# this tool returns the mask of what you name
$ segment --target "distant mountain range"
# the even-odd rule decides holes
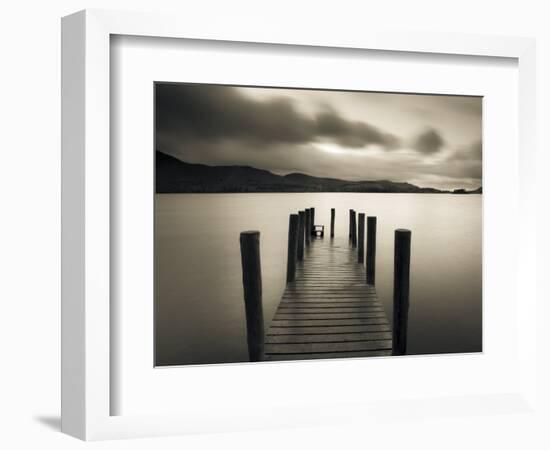
[[[156,193],[229,193],[252,192],[360,192],[383,193],[450,193],[446,191],[431,188],[422,188],[408,183],[383,180],[371,181],[348,181],[339,179],[314,177],[299,173],[294,173],[282,176],[274,174],[268,171],[246,166],[212,166],[187,163],[157,150],[156,155]],[[456,190],[453,192],[459,194],[481,193],[481,188],[474,191]]]

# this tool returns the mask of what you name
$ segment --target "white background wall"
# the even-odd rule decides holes
[[[337,34],[339,27],[365,28],[373,26],[404,30],[449,31],[538,37],[538,110],[540,231],[548,229],[548,189],[543,186],[547,177],[549,139],[546,131],[550,123],[550,17],[543,1],[468,0],[316,1],[219,1],[63,0],[46,1],[12,0],[4,2],[0,10],[1,56],[0,80],[0,186],[2,214],[0,226],[0,448],[80,448],[85,444],[59,433],[60,285],[59,255],[60,233],[60,17],[83,8],[127,9],[148,11],[175,10],[195,16],[207,26],[213,14],[238,25],[240,21],[253,20],[275,23],[283,27],[318,28]],[[404,421],[398,429],[345,428],[285,430],[275,433],[254,433],[94,443],[95,448],[253,448],[260,446],[267,449],[284,447],[339,448],[375,446],[368,439],[375,434],[386,438],[375,447],[448,448],[549,448],[550,437],[545,431],[550,421],[535,420],[530,416],[502,415],[489,417],[424,419],[417,417]],[[542,391],[548,405],[548,359],[541,355]],[[548,249],[548,240],[539,232],[539,245]],[[546,269],[539,262],[539,273],[546,279]],[[541,338],[548,342],[548,331],[540,330]]]

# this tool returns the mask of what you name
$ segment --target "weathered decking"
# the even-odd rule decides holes
[[[312,239],[310,245],[305,248],[303,261],[297,263],[295,280],[287,284],[280,303],[265,337],[265,359],[269,361],[307,359],[377,356],[392,355],[392,335],[391,328],[382,305],[378,299],[374,286],[366,284],[365,266],[357,261],[357,251],[344,239]]]

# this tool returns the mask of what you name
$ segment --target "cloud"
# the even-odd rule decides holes
[[[481,162],[482,158],[482,143],[481,139],[480,139],[473,142],[469,145],[459,148],[452,153],[449,158],[450,161],[476,161]]]
[[[277,144],[303,144],[327,140],[349,148],[361,148],[371,145],[378,145],[389,150],[396,148],[400,142],[397,137],[365,122],[347,120],[330,108],[309,117],[297,110],[291,99],[283,96],[261,101],[244,96],[236,88],[224,86],[173,84],[156,84],[156,115],[157,145],[170,140],[202,140],[215,141],[232,139],[255,145],[257,150],[266,150]]]
[[[459,147],[449,154],[445,162],[450,169],[455,171],[460,176],[468,177],[477,180],[481,183],[482,173],[482,139],[474,140],[471,144],[465,146]]]
[[[156,84],[156,119],[157,133],[174,134],[181,138],[201,138],[211,140],[234,138],[267,142],[303,143],[308,141],[312,133],[312,123],[295,109],[290,100],[282,98],[263,103],[248,99],[241,95],[234,88],[221,86],[174,84]]]
[[[352,96],[346,92],[346,100],[328,101],[323,92],[292,90],[269,90],[269,95],[257,95],[254,90],[223,86],[158,83],[155,90],[156,122],[155,129],[156,149],[188,162],[215,165],[248,165],[282,174],[294,172],[353,180],[384,179],[413,182],[421,186],[448,187],[478,187],[481,183],[482,170],[480,133],[458,134],[462,142],[470,136],[472,144],[460,146],[453,141],[456,119],[448,127],[425,117],[409,126],[417,114],[406,109],[401,101],[391,100],[391,105],[383,108],[377,104],[375,108],[361,108],[365,103],[372,107],[372,97]],[[422,95],[417,103],[440,117],[443,103],[447,109],[475,108],[477,104],[469,99],[456,105],[452,99],[437,98],[437,108],[429,109],[433,99],[426,103]],[[384,106],[384,94],[380,94],[378,102]],[[378,127],[372,124],[370,118],[376,117]],[[415,136],[414,129],[423,131]]]
[[[378,128],[367,123],[358,121],[349,121],[344,119],[333,110],[328,109],[316,115],[317,126],[315,131],[321,136],[327,137],[344,147],[355,148],[359,148],[371,144],[377,144],[389,150],[394,149],[398,146],[400,142],[398,138],[392,134],[383,132]]]
[[[413,148],[419,152],[426,154],[433,154],[439,152],[442,148],[444,146],[445,142],[443,138],[438,131],[432,128],[426,130],[416,137],[413,143]]]

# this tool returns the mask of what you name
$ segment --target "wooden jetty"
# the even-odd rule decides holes
[[[331,239],[325,239],[315,231],[320,227],[314,223],[314,208],[309,208],[300,214],[291,214],[289,220],[287,275],[287,284],[277,310],[268,330],[264,333],[262,305],[261,272],[258,231],[241,232],[241,250],[249,355],[251,361],[272,361],[401,355],[406,354],[409,299],[409,281],[411,233],[407,230],[395,230],[393,315],[390,323],[375,290],[376,228],[376,217],[367,217],[367,233],[365,233],[365,214],[350,210],[349,240],[333,238],[335,210],[331,209]]]
[[[305,259],[297,265],[295,280],[287,285],[277,310],[265,337],[265,360],[273,360],[333,358],[390,355],[392,347],[392,337],[391,328],[381,303],[377,297],[375,287],[366,283],[364,266],[357,263],[357,254],[348,244],[347,240],[340,241],[320,239],[314,239],[305,252]]]

